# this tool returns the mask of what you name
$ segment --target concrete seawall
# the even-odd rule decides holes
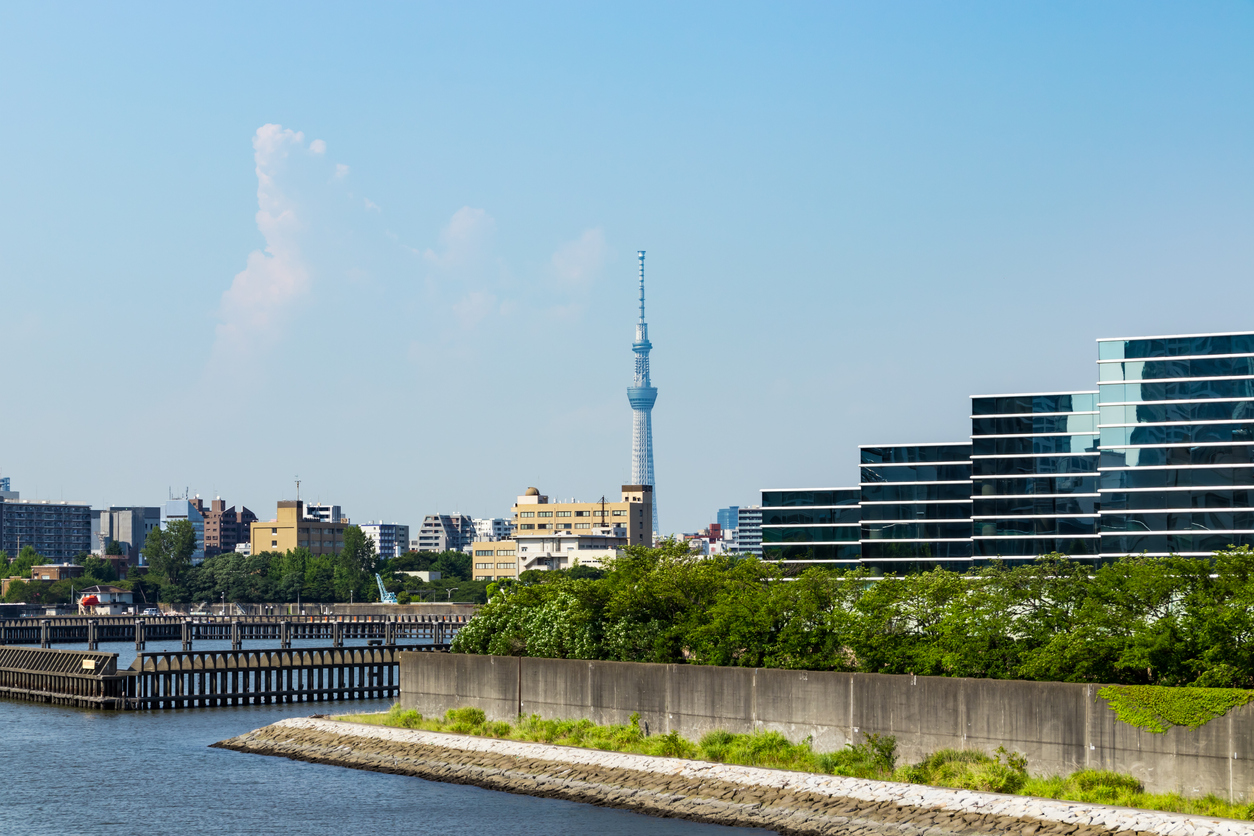
[[[729,825],[765,828],[783,834],[893,834],[897,836],[953,836],[988,832],[1044,836],[1148,836],[1254,836],[1254,825],[1242,822],[1020,797],[609,752],[340,722],[321,718],[291,718],[214,745],[231,750],[479,786],[497,790],[628,809],[647,814]]]
[[[942,748],[981,750],[991,754],[1000,746],[1026,754],[1033,774],[1067,774],[1085,768],[1114,770],[1136,776],[1150,792],[1177,792],[1189,796],[1212,794],[1238,802],[1254,801],[1254,704],[1238,708],[1196,730],[1177,728],[1156,735],[1122,723],[1096,694],[1099,685],[608,662],[450,654],[403,653],[400,660],[401,704],[425,715],[442,715],[448,708],[478,706],[493,720],[511,721],[533,713],[552,719],[589,719],[598,724],[624,724],[636,712],[652,734],[674,732],[695,740],[715,728],[737,733],[774,729],[796,742],[810,736],[817,751],[831,751],[862,740],[867,733],[896,736],[901,762],[913,763]]]

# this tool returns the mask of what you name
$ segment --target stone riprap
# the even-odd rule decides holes
[[[350,723],[317,717],[288,719],[213,745],[218,748],[480,786],[491,789],[629,809],[648,814],[728,825],[764,828],[784,834],[884,834],[946,836],[951,834],[992,833],[1087,836],[1246,834],[1254,836],[1254,823],[1025,797],[821,775]]]

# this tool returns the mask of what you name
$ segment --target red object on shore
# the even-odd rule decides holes
[[[99,598],[95,595],[88,595],[79,600],[80,606],[94,606],[99,604]]]

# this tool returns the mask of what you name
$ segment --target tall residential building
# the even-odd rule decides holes
[[[823,489],[771,489],[762,491],[761,524],[761,554],[765,560],[804,564],[829,564],[840,569],[858,565],[861,552],[859,542],[861,534],[859,508],[860,492],[858,488],[827,488]]]
[[[635,354],[635,372],[633,385],[628,390],[628,398],[633,411],[632,457],[631,482],[637,485],[649,485],[652,489],[652,533],[659,533],[651,417],[651,411],[657,398],[657,389],[651,385],[649,355],[652,347],[645,318],[644,261],[646,251],[638,251],[639,267],[639,319],[636,329],[636,336],[632,349]]]
[[[251,522],[250,552],[255,555],[264,552],[275,552],[284,553],[300,548],[307,549],[314,554],[337,554],[343,550],[345,523],[333,523],[307,518],[302,500],[278,501],[275,520]]]
[[[475,518],[473,522],[475,532],[474,537],[476,542],[488,542],[508,539],[513,534],[513,525],[510,519],[503,518]]]
[[[350,521],[342,515],[341,506],[313,503],[304,505],[306,518],[328,523],[343,523],[347,524]]]
[[[1106,339],[1098,340],[1099,389],[1101,557],[1129,554],[1204,556],[1230,545],[1254,545],[1254,332]]]
[[[977,559],[1000,556],[1011,563],[1057,552],[1081,559],[1099,554],[1097,471],[1098,467],[1097,392],[1075,392],[972,396],[972,486],[973,556]]]
[[[79,554],[91,550],[91,509],[88,504],[62,501],[8,499],[0,497],[0,549],[15,557],[23,547],[30,546],[50,562],[69,562]]]
[[[115,542],[120,546],[130,565],[137,565],[149,532],[161,526],[161,508],[140,506],[112,506],[105,510],[92,510],[91,539],[93,554],[102,555],[107,551],[110,542]]]
[[[732,549],[735,554],[751,554],[762,556],[762,539],[763,507],[758,505],[737,507]]]
[[[468,516],[459,514],[453,515],[437,515],[426,515],[418,533],[417,542],[417,550],[430,552],[461,551],[468,550],[474,541],[475,531],[473,520]]]
[[[400,524],[377,522],[370,522],[359,526],[365,535],[375,543],[377,554],[382,558],[389,559],[400,556],[407,551],[409,540],[409,526]]]
[[[651,485],[622,485],[619,501],[552,503],[533,486],[519,496],[512,510],[515,532],[512,540],[476,542],[470,547],[474,561],[473,576],[477,581],[516,577],[521,571],[566,569],[578,564],[594,566],[615,555],[620,548],[630,545],[649,545],[652,541]]]
[[[164,531],[173,521],[184,520],[191,522],[196,535],[196,547],[191,559],[192,565],[199,565],[205,559],[204,516],[202,512],[203,503],[197,497],[195,501],[187,499],[170,499],[161,505],[161,527]]]
[[[229,509],[220,497],[211,501],[210,507],[207,511],[198,497],[194,502],[202,513],[204,518],[204,542],[206,558],[220,554],[235,552],[239,543],[251,542],[251,524],[259,518],[247,508],[242,506],[238,512],[233,505]]]

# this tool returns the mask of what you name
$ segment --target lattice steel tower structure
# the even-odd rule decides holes
[[[628,396],[633,412],[632,459],[631,484],[652,486],[652,524],[654,533],[659,534],[657,495],[654,471],[654,465],[651,412],[657,397],[657,389],[650,384],[649,354],[653,344],[649,341],[645,313],[644,268],[645,251],[638,251],[640,292],[639,300],[640,314],[632,349],[635,355],[635,368],[634,385],[628,388]]]

